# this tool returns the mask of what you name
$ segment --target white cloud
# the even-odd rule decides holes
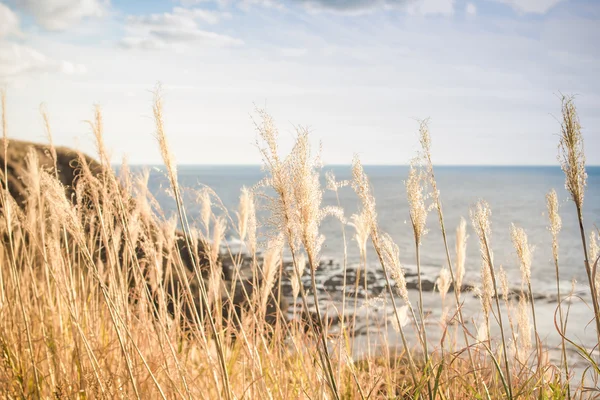
[[[217,24],[221,19],[230,17],[229,13],[219,13],[198,9],[188,9],[177,7],[171,12],[138,16],[131,16],[127,18],[126,30],[128,34],[120,42],[121,46],[127,48],[135,48],[149,50],[157,50],[167,48],[173,48],[181,51],[185,45],[192,44],[221,47],[241,45],[243,41],[230,36],[199,28],[199,23],[203,22],[210,25]]]
[[[6,6],[0,2],[0,21],[2,21],[2,24],[0,24],[0,38],[10,35],[20,34],[19,25],[19,19],[17,15],[10,9]]]
[[[454,12],[454,6],[455,0],[423,0],[416,2],[411,2],[407,7],[408,12],[412,14],[427,15],[452,15]]]
[[[85,18],[92,17],[100,17],[105,14],[108,4],[108,0],[16,0],[17,6],[34,16],[37,23],[47,30],[60,31],[64,30],[76,24]]]
[[[283,48],[279,50],[284,57],[295,58],[302,57],[306,55],[308,53],[308,49],[304,48]]]
[[[75,64],[68,61],[58,61],[49,57],[36,49],[26,44],[18,43],[11,39],[14,37],[27,40],[29,37],[22,33],[20,27],[19,17],[6,6],[0,3],[0,20],[2,23],[0,26],[0,84],[6,84],[27,76],[33,76],[37,74],[57,72],[72,75],[77,75],[86,73],[86,66],[79,64]]]
[[[559,3],[566,0],[497,0],[510,6],[516,11],[523,14],[528,13],[545,14],[551,9]]]
[[[181,26],[188,27],[197,27],[197,20],[213,25],[218,23],[222,17],[230,17],[230,15],[226,13],[219,13],[196,8],[190,9],[179,7],[175,7],[171,13],[152,14],[139,16],[130,16],[127,20],[131,25],[148,26],[170,26],[177,27]]]
[[[475,5],[472,3],[468,3],[465,10],[468,15],[474,16],[477,14],[477,10]]]
[[[86,73],[88,69],[84,66],[86,65],[79,64],[75,64],[68,61],[62,61],[60,64],[60,71],[68,75],[82,75]]]
[[[31,76],[42,73],[53,73],[60,72],[69,75],[80,75],[86,73],[86,66],[79,64],[74,64],[70,62],[53,60],[34,48],[6,41],[0,41],[0,82],[5,84],[24,77]]]
[[[454,6],[455,0],[420,0],[416,1],[412,0],[293,0],[293,2],[300,3],[310,12],[319,12],[326,11],[349,15],[364,15],[378,10],[397,9],[403,9],[412,14],[422,15],[433,14],[451,15],[454,11]]]

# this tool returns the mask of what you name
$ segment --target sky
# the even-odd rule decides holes
[[[42,102],[48,111],[55,142],[94,154],[93,136],[86,121],[93,117],[94,104],[103,108],[105,143],[117,164],[124,155],[130,164],[157,164],[161,162],[152,116],[153,89],[162,84],[166,130],[176,161],[181,164],[257,164],[262,161],[256,146],[256,108],[265,109],[275,118],[280,134],[282,152],[291,147],[297,127],[309,128],[315,147],[322,144],[322,158],[325,164],[349,164],[356,153],[365,164],[407,164],[418,150],[418,120],[429,118],[435,164],[472,165],[556,165],[561,94],[575,95],[584,135],[588,164],[600,164],[600,0],[331,0],[0,0],[0,84],[7,92],[8,137],[39,142],[46,140],[39,109]]]

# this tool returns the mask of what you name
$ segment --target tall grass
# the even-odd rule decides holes
[[[554,190],[547,197],[552,249],[536,249],[551,254],[555,267],[558,302],[556,328],[561,336],[560,361],[553,363],[538,328],[531,277],[531,249],[524,229],[513,225],[511,233],[523,276],[518,306],[511,299],[504,269],[494,263],[489,205],[483,200],[473,207],[470,218],[480,243],[482,281],[477,289],[484,321],[481,330],[463,316],[464,289],[467,225],[463,218],[457,228],[453,259],[432,160],[431,141],[426,121],[419,128],[422,151],[411,168],[406,186],[419,271],[423,235],[434,227],[427,226],[427,212],[436,210],[447,259],[438,280],[442,321],[436,325],[424,310],[421,273],[416,308],[412,303],[398,246],[379,226],[375,196],[359,158],[353,159],[352,182],[338,182],[330,174],[327,187],[336,193],[352,185],[361,209],[348,219],[339,207],[323,207],[319,157],[312,155],[308,131],[299,128],[293,149],[281,155],[275,123],[265,111],[258,110],[257,145],[264,162],[265,178],[254,187],[241,189],[239,208],[232,215],[209,188],[194,194],[201,209],[198,226],[192,223],[186,191],[179,183],[176,163],[168,145],[168,126],[158,94],[153,107],[157,138],[177,208],[176,219],[166,217],[148,189],[148,173],[132,174],[124,161],[119,176],[114,173],[104,145],[102,113],[97,107],[89,124],[98,148],[98,164],[83,155],[73,156],[72,165],[79,173],[76,183],[65,182],[59,159],[64,151],[53,146],[50,115],[43,108],[42,119],[50,144],[25,151],[22,143],[9,139],[6,98],[2,93],[2,179],[0,235],[0,390],[6,398],[182,398],[186,399],[243,398],[423,398],[434,399],[475,398],[593,398],[600,395],[597,386],[600,369],[594,343],[581,343],[567,335],[568,317],[558,255],[560,227],[559,200]],[[582,255],[590,289],[594,324],[600,330],[597,232],[587,240],[582,214],[586,180],[583,140],[573,99],[565,97],[559,150],[568,190],[575,205],[582,238]],[[389,305],[401,343],[390,341],[384,328],[376,347],[374,336],[369,336],[367,354],[355,360],[359,303],[347,304],[346,294],[358,293],[361,268],[366,292],[368,269],[381,268],[387,290],[376,300]],[[328,324],[318,284],[324,238],[319,229],[331,216],[340,222],[343,239],[343,298],[336,330]],[[346,226],[351,225],[361,258],[355,281],[348,280]],[[245,245],[245,252],[232,250],[223,243],[224,232],[233,232]],[[281,280],[291,280],[290,313],[282,306]],[[380,265],[368,265],[367,246],[369,239]],[[15,181],[25,186],[24,198],[15,195]],[[446,292],[454,291],[455,310],[448,306]],[[267,210],[268,218],[261,222],[256,215],[259,208]],[[575,366],[569,352],[575,352],[585,365]],[[439,344],[432,341],[432,329],[441,329]],[[574,381],[574,369],[584,372]],[[371,330],[378,321],[368,318]]]

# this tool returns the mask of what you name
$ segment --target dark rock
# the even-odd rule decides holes
[[[92,210],[96,207],[102,207],[109,202],[124,200],[124,206],[130,210],[134,209],[135,201],[118,183],[113,184],[122,196],[107,197],[97,193],[98,188],[86,181],[97,179],[98,184],[113,176],[113,172],[107,170],[93,158],[66,147],[56,147],[53,152],[49,146],[16,140],[9,140],[6,154],[4,147],[4,140],[0,139],[0,181],[3,190],[7,187],[10,194],[20,208],[26,210],[30,189],[27,182],[28,154],[33,151],[37,156],[37,168],[56,176],[66,191],[67,198],[80,207],[86,207]],[[199,267],[204,285],[208,284],[209,264],[205,245],[198,239],[190,249],[187,244],[189,240],[182,231],[176,231],[174,247],[177,255],[186,269],[186,279],[175,273],[165,276],[163,284],[168,294],[166,308],[173,314],[175,301],[180,299],[188,282],[194,297],[191,306],[189,301],[183,303],[183,313],[188,319],[187,323],[193,323],[195,309],[201,316],[203,308],[199,296],[199,281],[193,272],[195,263]],[[227,317],[233,311],[240,317],[242,310],[248,306],[246,294],[253,295],[253,280],[250,272],[244,271],[242,280],[237,282],[236,288],[230,293],[231,301],[227,300],[225,295],[223,317]],[[135,255],[142,266],[148,248],[152,247],[160,229],[153,220],[145,221],[146,234],[141,236],[135,244]],[[274,323],[279,307],[283,310],[285,316],[286,302],[282,300],[278,306],[279,293],[275,288],[267,307],[267,320]],[[222,259],[217,263],[222,270],[223,287],[233,289],[233,260]],[[92,231],[97,228],[98,221],[81,221],[87,231]],[[125,240],[120,240],[122,247],[119,252],[121,258],[125,256]],[[105,250],[100,250],[98,257],[106,261]],[[168,254],[171,250],[164,248],[161,253]],[[248,260],[243,262],[250,271]],[[155,305],[159,308],[159,301],[154,299]],[[0,212],[4,209],[0,201]],[[88,179],[81,179],[85,174]]]

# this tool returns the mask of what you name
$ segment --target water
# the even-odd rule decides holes
[[[517,257],[510,238],[510,223],[525,229],[534,248],[532,270],[533,287],[540,292],[554,291],[555,280],[545,196],[553,187],[558,194],[563,225],[559,236],[561,277],[569,286],[572,278],[585,285],[587,279],[583,265],[582,245],[574,205],[564,188],[564,176],[559,167],[452,167],[436,167],[436,172],[451,249],[454,245],[454,232],[462,216],[468,221],[467,274],[478,273],[480,266],[478,242],[470,223],[469,210],[480,199],[486,200],[492,208],[492,233],[491,240],[496,266],[503,265],[513,283],[518,283],[520,278]],[[404,166],[365,166],[376,197],[379,227],[393,238],[400,248],[402,263],[409,267],[414,264],[415,252],[404,183],[409,169]],[[259,166],[179,166],[179,184],[185,188],[198,189],[205,185],[214,190],[233,217],[238,205],[241,186],[253,187],[264,175]],[[436,213],[431,211],[428,218],[429,231],[423,241],[421,255],[423,268],[439,269],[445,262],[445,253]],[[588,235],[600,222],[600,167],[588,167],[588,181],[584,206],[584,219]],[[320,231],[327,237],[323,253],[324,258],[341,259],[343,246],[340,222],[330,218],[324,221]],[[167,215],[175,211],[174,203],[166,191],[168,182],[160,168],[152,167],[149,185]],[[359,210],[360,204],[352,189],[348,187],[340,189],[340,203],[348,217]],[[332,170],[338,180],[352,179],[350,166],[324,167],[324,171]],[[187,195],[186,202],[188,216],[197,220],[200,205],[192,195]],[[348,244],[348,256],[350,264],[358,261],[358,249],[351,240]],[[323,205],[338,205],[334,193],[326,190]],[[374,251],[369,251],[369,262],[376,262]],[[353,235],[353,227],[347,227],[348,238]]]
[[[556,303],[552,296],[556,293],[555,270],[552,255],[545,196],[553,187],[558,194],[563,225],[559,237],[560,276],[563,294],[571,289],[572,280],[577,280],[575,293],[583,299],[572,298],[572,312],[581,323],[570,331],[585,343],[594,344],[594,325],[586,326],[592,315],[585,302],[590,300],[583,260],[581,239],[574,206],[564,187],[564,176],[559,167],[452,167],[436,167],[436,176],[441,196],[451,252],[454,258],[454,232],[462,216],[468,221],[468,239],[465,281],[478,286],[481,262],[477,239],[470,222],[469,209],[480,199],[486,200],[492,208],[492,229],[491,242],[496,267],[503,266],[513,287],[520,288],[520,275],[518,259],[510,238],[510,223],[524,228],[534,249],[531,275],[533,291],[543,299],[536,302],[541,335],[552,346],[558,346],[559,340],[554,328],[553,320]],[[404,184],[409,169],[404,166],[365,166],[376,197],[379,227],[392,237],[399,247],[401,261],[408,272],[414,272],[415,256],[414,242]],[[258,166],[180,166],[178,172],[181,187],[198,190],[205,184],[216,192],[234,220],[238,205],[239,191],[242,186],[253,187],[263,178],[264,174]],[[321,229],[326,238],[322,258],[332,260],[332,265],[323,265],[317,272],[323,307],[336,313],[340,310],[343,249],[342,227],[339,221],[332,218],[323,221]],[[439,270],[445,263],[446,257],[436,212],[430,212],[428,219],[429,231],[423,240],[421,254],[425,278],[434,283]],[[588,180],[584,206],[584,218],[587,237],[600,223],[600,167],[588,167]],[[167,192],[168,182],[161,167],[151,167],[149,187],[167,214],[175,212],[174,202]],[[369,285],[374,290],[366,296],[373,297],[383,290],[385,284],[373,248],[368,248]],[[360,203],[350,186],[340,189],[339,200],[347,218],[359,210]],[[427,292],[423,303],[430,315],[429,322],[433,323],[442,313],[439,294]],[[347,225],[348,249],[348,270],[355,270],[360,262],[356,243],[352,240],[353,228]],[[198,224],[200,206],[192,191],[185,191],[187,215]],[[465,296],[464,308],[469,321],[478,318],[479,302],[472,296]],[[351,180],[351,166],[328,166],[322,172],[331,170],[338,180]],[[335,194],[325,190],[323,205],[337,205]],[[386,318],[392,310],[389,306],[376,310]],[[263,209],[258,218],[264,220],[267,214]],[[450,294],[446,300],[448,306],[454,299]],[[348,292],[353,292],[353,284],[349,283]]]

